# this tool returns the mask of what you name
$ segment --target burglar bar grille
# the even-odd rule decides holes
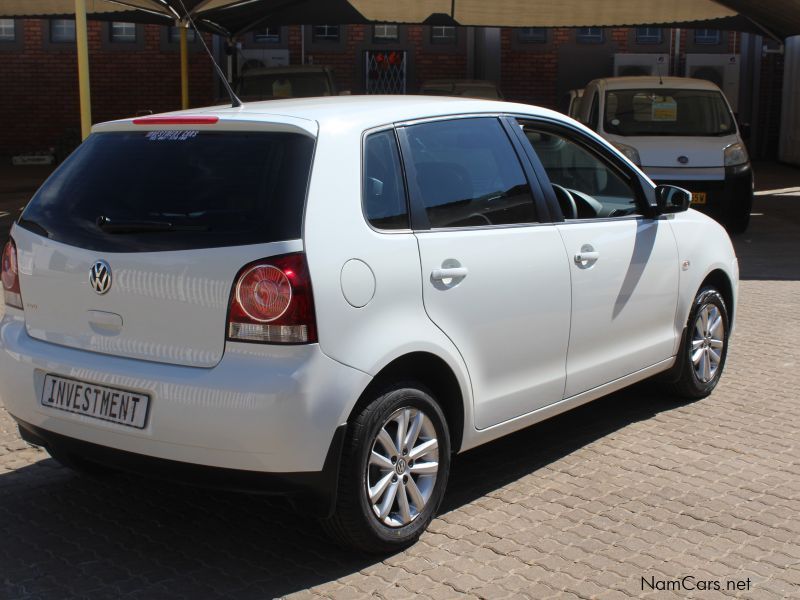
[[[366,90],[368,94],[406,94],[406,52],[397,50],[383,50],[381,51],[369,51],[365,52],[366,84]]]

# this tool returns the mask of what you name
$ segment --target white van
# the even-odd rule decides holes
[[[714,84],[704,80],[676,77],[643,76],[595,79],[586,86],[577,118],[612,143],[657,183],[670,183],[692,191],[692,207],[708,213],[724,224],[734,234],[747,230],[753,198],[753,175],[748,155],[729,104],[720,89]]]

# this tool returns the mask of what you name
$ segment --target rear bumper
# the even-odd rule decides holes
[[[266,494],[275,494],[292,496],[307,502],[313,502],[330,509],[335,494],[338,478],[338,466],[347,425],[340,425],[336,430],[322,469],[316,472],[268,473],[205,466],[158,458],[115,449],[61,435],[18,420],[20,435],[27,442],[50,449],[56,453],[67,454],[80,457],[98,464],[121,470],[167,481],[211,488]]]
[[[0,399],[29,436],[47,444],[73,444],[87,459],[123,468],[138,461],[148,473],[154,458],[166,464],[183,463],[189,471],[202,472],[191,465],[227,470],[232,482],[239,480],[236,471],[276,475],[278,483],[287,479],[289,474],[296,474],[302,479],[317,479],[325,471],[339,427],[345,423],[350,409],[371,378],[364,373],[330,359],[316,345],[274,346],[229,343],[221,363],[210,369],[170,365],[104,355],[65,347],[33,339],[27,333],[19,311],[11,311],[0,323]],[[42,406],[40,401],[45,375],[49,374],[147,394],[151,397],[149,418],[142,430]]]

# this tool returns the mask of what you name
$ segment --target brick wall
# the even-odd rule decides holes
[[[428,28],[421,26],[409,27],[408,37],[413,49],[412,57],[414,62],[409,83],[409,93],[417,92],[422,83],[431,79],[458,79],[471,78],[471,74],[467,70],[467,63],[466,40],[459,39],[458,42],[461,46],[461,51],[453,51],[456,49],[449,47],[439,47],[427,43]],[[459,29],[458,36],[467,37],[468,33],[466,29]]]
[[[558,61],[558,47],[568,40],[567,30],[562,29],[550,30],[548,43],[541,46],[533,47],[529,51],[521,52],[513,43],[514,30],[506,28],[501,31],[501,79],[499,86],[507,100],[528,103],[543,106],[555,106],[557,102],[555,85],[557,77]]]
[[[22,20],[23,37],[19,51],[0,54],[0,81],[2,85],[0,96],[0,155],[11,155],[24,152],[45,151],[53,146],[61,156],[79,141],[80,124],[75,43],[48,44],[46,22],[38,19]],[[180,60],[178,50],[163,49],[165,34],[161,25],[145,25],[140,28],[143,39],[136,51],[119,50],[101,39],[108,26],[91,20],[89,27],[90,74],[93,122],[97,122],[130,116],[145,110],[156,112],[180,109]],[[212,67],[206,54],[194,50],[190,55],[190,103],[195,106],[208,105],[212,100],[213,90]]]

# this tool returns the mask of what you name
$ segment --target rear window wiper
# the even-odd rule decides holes
[[[190,231],[208,231],[211,227],[204,225],[193,225],[177,224],[169,221],[149,220],[136,220],[114,219],[104,216],[100,216],[97,220],[97,226],[102,230],[108,233],[117,234],[147,232]]]

